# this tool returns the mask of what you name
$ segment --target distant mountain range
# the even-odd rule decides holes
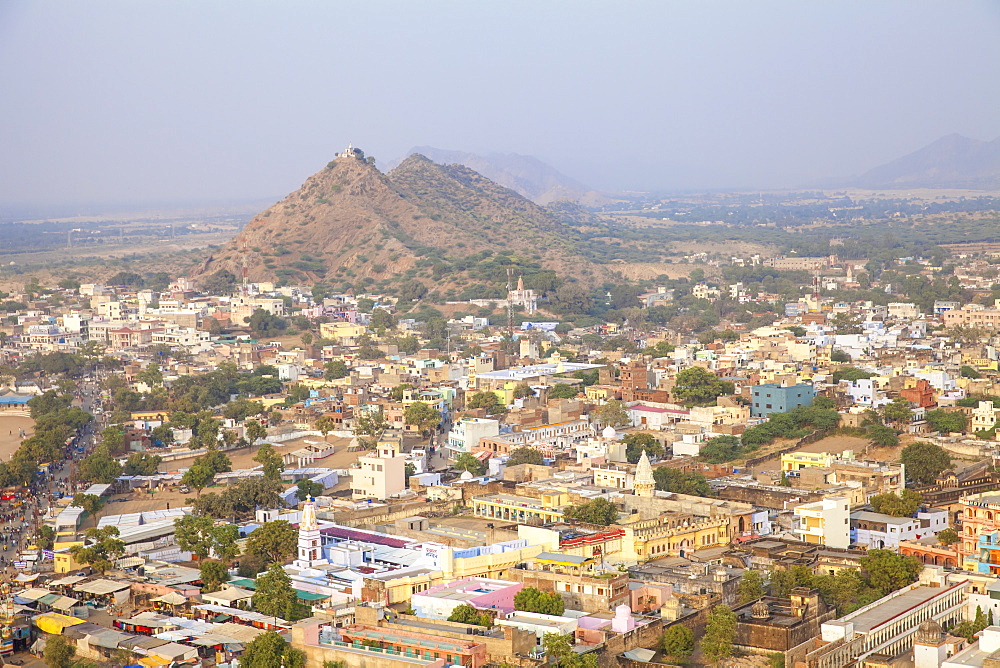
[[[342,154],[281,201],[254,217],[230,243],[206,261],[199,273],[203,275],[225,270],[239,276],[245,259],[251,280],[282,279],[291,281],[376,284],[381,281],[398,281],[400,276],[439,286],[462,281],[459,273],[469,266],[470,256],[506,252],[535,261],[543,267],[569,276],[590,274],[595,265],[580,256],[574,242],[582,228],[604,229],[607,221],[568,201],[546,208],[460,164],[439,165],[421,154],[411,155],[385,175],[358,152]]]
[[[492,153],[484,155],[460,151],[441,149],[429,146],[419,146],[411,149],[406,155],[420,154],[441,165],[456,164],[462,165],[479,173],[496,183],[516,192],[538,204],[546,205],[563,199],[586,205],[600,205],[611,200],[585,185],[561,173],[549,165],[532,156],[521,155],[514,153]],[[388,166],[390,170],[403,161],[398,160]]]
[[[912,153],[875,168],[855,179],[850,179],[847,185],[870,189],[935,188],[979,189],[987,190],[1000,189],[1000,137],[988,142],[953,134],[944,137]]]

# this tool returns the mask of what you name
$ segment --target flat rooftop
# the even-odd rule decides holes
[[[912,608],[920,605],[951,590],[951,587],[945,588],[920,586],[885,601],[870,609],[862,611],[856,616],[849,615],[836,621],[843,622],[849,621],[853,622],[856,632],[863,633],[868,633],[882,624]]]

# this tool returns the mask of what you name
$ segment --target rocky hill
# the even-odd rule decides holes
[[[379,171],[359,154],[337,158],[307,180],[300,189],[255,217],[228,245],[206,261],[200,272],[202,276],[226,269],[238,277],[245,257],[251,281],[281,279],[287,282],[325,283],[336,286],[363,284],[387,288],[403,279],[418,280],[427,288],[462,285],[469,277],[470,257],[488,258],[500,253],[539,270],[553,270],[562,275],[590,275],[593,265],[576,254],[574,243],[581,229],[605,224],[601,220],[581,216],[578,211],[550,211],[466,167],[438,164],[421,155],[412,155],[386,175]]]
[[[459,164],[474,170],[498,184],[516,192],[538,204],[545,205],[562,200],[593,205],[611,201],[589,187],[561,173],[549,165],[532,156],[513,154],[492,153],[484,155],[467,152],[442,149],[429,146],[411,148],[407,155],[420,154],[439,164]]]
[[[879,189],[922,188],[1000,189],[1000,138],[987,142],[954,134],[942,138],[917,151],[869,171],[854,181],[856,187]]]

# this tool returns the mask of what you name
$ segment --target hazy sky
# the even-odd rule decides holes
[[[385,162],[418,145],[482,152],[501,151],[535,155],[586,184],[605,189],[767,188],[801,184],[822,177],[855,175],[953,132],[986,140],[1000,136],[1000,4],[997,0],[732,2],[481,0],[318,1],[33,1],[2,0],[0,12],[0,208],[17,204],[247,199],[283,196],[324,165],[350,141]]]

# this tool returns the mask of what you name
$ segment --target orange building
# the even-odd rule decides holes
[[[922,408],[929,408],[937,405],[934,389],[928,381],[924,379],[919,379],[914,387],[904,389],[900,391],[900,396],[917,405]]]

